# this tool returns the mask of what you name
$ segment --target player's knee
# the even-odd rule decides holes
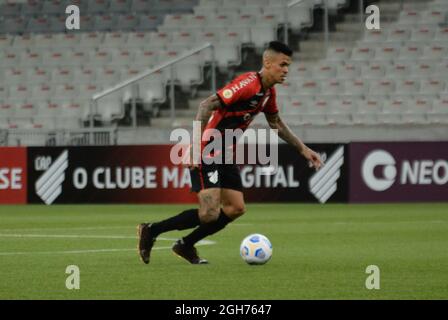
[[[200,221],[203,223],[209,223],[217,220],[219,216],[220,212],[220,211],[219,207],[208,207],[199,211],[199,213]]]
[[[243,215],[246,211],[244,204],[239,204],[241,205],[232,205],[226,213],[230,216],[233,220],[238,218]]]

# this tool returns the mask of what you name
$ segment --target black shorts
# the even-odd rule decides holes
[[[242,182],[239,169],[237,165],[233,164],[202,164],[201,166],[190,170],[191,183],[192,185],[191,191],[198,192],[204,189],[215,188],[223,188],[230,189],[238,191],[242,191]]]

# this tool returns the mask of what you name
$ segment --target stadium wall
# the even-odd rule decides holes
[[[246,202],[356,203],[448,201],[448,142],[373,142],[367,143],[333,144],[310,144],[309,146],[320,153],[326,164],[322,169],[316,172],[310,169],[305,160],[286,144],[279,144],[278,170],[272,175],[265,175],[265,167],[256,164],[240,166]],[[196,195],[190,192],[189,172],[187,168],[172,164],[170,157],[171,145],[152,145],[148,146],[58,147],[0,148],[0,204],[73,204],[98,203],[196,203]]]

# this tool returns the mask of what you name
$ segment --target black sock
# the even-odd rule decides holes
[[[200,223],[200,221],[198,213],[198,209],[190,209],[185,211],[175,216],[162,221],[161,222],[153,223],[151,227],[151,230],[156,236],[160,234],[168,231],[177,230],[183,230],[192,228],[198,226]]]
[[[225,227],[229,223],[232,221],[221,209],[220,215],[219,215],[218,219],[212,222],[208,223],[202,224],[188,235],[183,238],[184,243],[189,246],[193,246],[197,242],[206,237],[217,232]]]

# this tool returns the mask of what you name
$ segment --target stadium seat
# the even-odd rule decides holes
[[[14,118],[25,118],[30,120],[36,115],[37,109],[35,105],[29,100],[25,99],[19,100],[23,97],[16,97],[17,101],[13,102],[13,107],[15,107]]]
[[[448,124],[448,95],[447,98],[434,100],[433,107],[431,111],[427,114],[428,120],[430,123],[441,124]]]
[[[124,115],[124,109],[122,96],[120,91],[118,91],[98,100],[97,107],[97,111],[96,118],[101,121],[106,122],[110,122],[116,119],[121,119]]]
[[[326,125],[330,124],[326,116],[326,115],[330,113],[330,101],[318,99],[311,102],[308,109],[308,113],[301,116],[301,117],[305,123],[306,122],[315,125]]]
[[[128,47],[133,50],[135,50],[135,48],[141,48],[142,46],[150,41],[150,33],[146,32],[129,32],[128,35],[125,46]]]
[[[134,55],[134,51],[126,49],[123,45],[124,49],[114,49],[110,51],[111,58],[110,63],[106,64],[116,69],[125,67],[130,65],[133,61]]]
[[[230,26],[226,28],[226,30],[228,34],[237,34],[239,39],[240,39],[240,42],[244,44],[250,43],[251,39],[251,31],[250,27],[238,26],[239,27],[232,26]]]
[[[131,3],[130,2],[132,1],[128,0],[111,0],[110,2],[110,6],[108,12],[111,12],[116,14],[121,13],[126,13],[129,11]]]
[[[19,68],[9,67],[11,68],[6,68],[4,71],[4,77],[3,84],[8,86],[17,85],[23,84],[26,80],[27,75],[24,68]]]
[[[48,31],[50,27],[50,22],[47,18],[43,17],[31,17],[27,23],[26,32],[31,33],[37,33],[48,32]]]
[[[71,99],[76,97],[79,93],[74,84],[58,84],[55,89],[53,97],[57,99]]]
[[[88,0],[87,8],[87,13],[92,14],[100,14],[108,12],[110,1],[102,0]]]
[[[50,84],[43,83],[39,85],[34,85],[31,90],[31,97],[33,101],[38,100],[50,99],[53,95],[53,91],[52,86],[48,85]]]
[[[51,74],[45,69],[39,68],[31,68],[33,69],[28,69],[28,73],[27,78],[28,78],[28,82],[34,84],[40,84],[49,83],[51,78]]]
[[[374,51],[371,48],[364,46],[362,47],[357,47],[353,48],[351,56],[351,60],[356,61],[366,62],[371,61],[374,55]]]
[[[25,49],[32,48],[35,44],[35,37],[29,34],[24,34],[26,35],[17,35],[14,37],[13,46],[16,49],[22,49],[27,50]]]
[[[443,28],[439,29],[435,32],[434,40],[441,41],[448,41],[448,27]]]
[[[432,103],[426,99],[419,98],[417,99],[413,99],[407,104],[405,113],[403,115],[403,121],[407,123],[414,124],[425,124],[430,123],[426,115],[431,111],[432,107]]]
[[[411,31],[411,30],[402,26],[398,26],[390,29],[387,35],[387,41],[390,42],[397,43],[404,42],[410,39]]]
[[[97,31],[103,31],[101,32],[108,31],[112,31],[115,27],[117,23],[116,20],[116,16],[111,15],[107,14],[102,14],[104,15],[96,15],[94,18],[94,29]]]
[[[153,74],[138,82],[140,97],[146,102],[150,103],[155,101],[158,102],[164,102],[166,99],[165,85],[164,80],[164,75],[160,72],[156,72],[158,73]]]
[[[408,100],[396,98],[389,100],[385,100],[382,111],[381,113],[377,115],[379,122],[383,124],[392,124],[390,125],[399,124],[403,124],[403,119],[402,115],[406,112],[406,107],[409,103],[409,98]]]
[[[374,99],[367,98],[358,102],[358,107],[357,112],[352,114],[353,123],[363,125],[374,125],[378,123],[378,119],[377,115],[382,112],[383,100],[377,99],[377,97],[372,98]]]
[[[400,60],[416,60],[420,58],[422,54],[422,50],[423,51],[421,46],[411,45],[412,46],[407,46],[401,47],[400,52],[398,58]]]
[[[117,84],[120,80],[120,73],[115,69],[108,67],[100,67],[96,69],[96,82],[100,85],[104,87],[113,85]]]
[[[42,65],[45,67],[51,67],[55,68],[57,67],[66,65],[66,61],[68,60],[67,55],[67,51],[61,51],[63,50],[59,51],[45,51],[43,54],[42,61]]]
[[[412,77],[417,78],[428,78],[432,76],[433,76],[436,71],[436,66],[435,62],[429,61],[423,61],[425,62],[420,62],[416,64],[412,64],[411,67],[411,73]]]
[[[0,30],[4,33],[15,34],[21,34],[25,32],[27,24],[27,20],[21,17],[8,17],[3,20],[3,25],[2,25]]]
[[[49,26],[47,32],[54,33],[63,33],[67,31],[66,26],[66,22],[67,16],[61,15],[57,15],[59,16],[52,16],[48,17],[49,22]],[[87,29],[85,25],[81,25],[83,26],[83,31],[87,31]],[[80,24],[82,23],[81,21]]]
[[[320,93],[320,87],[318,82],[310,80],[302,80],[298,82],[298,87],[296,92],[297,92],[302,95],[315,95]]]
[[[158,57],[157,51],[149,49],[142,49],[144,50],[139,50],[135,52],[134,62],[130,66],[137,67],[144,67],[148,68],[152,67],[158,63],[159,62]]]
[[[374,62],[369,65],[363,65],[361,68],[361,72],[363,80],[364,79],[383,79],[386,73],[386,64],[378,63],[379,62]]]
[[[309,113],[309,109],[311,104],[314,99],[315,98],[311,96],[297,95],[291,95],[290,99],[290,103],[288,107],[289,108],[285,108],[285,112],[288,114],[303,115]]]
[[[358,65],[348,62],[345,63],[340,65],[337,65],[337,78],[342,79],[355,79],[361,76],[361,67]]]
[[[292,83],[288,82],[284,82],[280,84],[279,83],[276,87],[276,90],[277,96],[289,96],[295,93],[296,93],[297,90],[296,86]]]
[[[411,79],[404,79],[400,80],[396,80],[396,86],[395,95],[402,97],[411,97],[415,92],[416,94],[419,90],[419,82],[416,81]]]
[[[80,45],[80,41],[81,35],[79,34],[71,33],[63,34],[65,33],[62,33],[58,34],[54,34],[53,37],[55,40],[52,46],[54,48],[59,49],[66,48],[64,49],[71,48],[78,48]]]
[[[318,63],[313,69],[313,78],[316,79],[326,79],[335,78],[336,76],[336,64],[329,62],[321,62],[323,63]]]
[[[71,69],[66,67],[61,67],[53,69],[51,76],[51,80],[53,83],[66,84],[73,83],[74,79],[74,70]]]
[[[41,54],[39,52],[30,50],[30,51],[22,53],[20,58],[21,64],[22,67],[29,68],[38,67],[42,65],[43,63],[43,58]]]
[[[367,82],[363,80],[347,80],[345,86],[345,90],[343,94],[346,96],[359,97],[361,97],[367,94],[369,88]]]
[[[375,50],[374,60],[377,61],[391,62],[395,60],[398,56],[399,54],[399,47],[396,45],[389,45],[385,46],[377,47]]]
[[[381,30],[369,30],[367,28],[364,34],[363,41],[369,43],[380,43],[386,40],[387,38],[387,34],[385,31]]]
[[[433,97],[437,95],[443,91],[445,87],[445,82],[442,80],[428,78],[421,80],[420,86],[420,90],[419,95],[422,95],[426,97]]]
[[[341,47],[332,47],[327,50],[327,60],[330,61],[343,61],[347,60],[350,56],[351,52],[347,49],[349,48]]]
[[[439,10],[426,10],[422,12],[421,13],[421,18],[420,20],[421,24],[430,24],[437,25],[441,24],[445,22],[446,14],[448,12],[443,12]]]
[[[82,33],[80,37],[80,41],[79,46],[82,48],[89,48],[93,49],[101,46],[103,39],[103,34],[101,33],[94,32],[90,32],[88,33]]]
[[[418,42],[425,42],[423,43],[429,42],[433,40],[435,34],[435,30],[431,28],[427,27],[421,27],[419,28],[413,29],[412,32],[410,40]]]
[[[357,112],[358,106],[356,100],[352,99],[337,99],[330,103],[331,107],[329,113],[327,115],[327,119],[330,124],[349,125],[353,124],[352,115]]]
[[[258,25],[250,28],[251,32],[251,42],[258,48],[264,48],[264,47],[267,43],[276,39],[277,37],[277,29],[276,27],[272,27],[268,25]]]
[[[20,99],[26,99],[31,96],[31,92],[27,85],[21,84],[16,84],[18,85],[13,85],[9,87],[9,95],[11,98]]]
[[[77,67],[86,66],[89,58],[89,51],[88,49],[82,50],[84,49],[76,49],[76,48],[72,51],[73,50],[67,51],[63,51],[67,60],[66,59],[65,65],[69,67]]]
[[[398,24],[405,25],[415,25],[419,24],[420,20],[420,13],[416,11],[402,10],[399,14]]]
[[[104,34],[104,38],[101,45],[102,48],[123,48],[127,42],[126,35],[126,33],[120,32],[108,32]]]
[[[321,90],[320,97],[332,98],[336,98],[342,92],[344,92],[344,81],[341,81],[337,79],[326,79],[321,81]]]
[[[153,3],[149,1],[145,0],[131,0],[130,9],[131,12],[136,13],[146,13],[150,12],[153,8]]]
[[[437,46],[428,46],[424,47],[422,56],[421,57],[422,60],[440,60],[443,58],[448,56],[448,43],[447,41],[447,45],[444,47],[436,45]]]
[[[153,14],[148,14],[146,15],[139,15],[138,18],[138,24],[136,27],[136,31],[156,31],[157,27],[162,21],[162,16]]]
[[[215,47],[215,56],[217,63],[218,67],[219,67],[224,70],[230,66],[236,66],[241,64],[241,59],[240,50],[238,46],[233,45],[221,44],[217,44]]]
[[[132,31],[136,30],[138,25],[139,25],[139,20],[137,15],[131,14],[122,14],[117,17],[116,24],[112,29],[115,30],[128,31]]]
[[[411,67],[412,63],[404,61],[396,61],[395,63],[390,65],[387,69],[387,75],[389,78],[396,79],[405,79],[410,76],[411,72]]]
[[[394,93],[395,88],[395,84],[393,80],[381,79],[377,79],[379,80],[374,80],[370,83],[369,92],[369,96],[371,97],[376,96],[380,96],[385,97],[390,95],[390,94]]]

